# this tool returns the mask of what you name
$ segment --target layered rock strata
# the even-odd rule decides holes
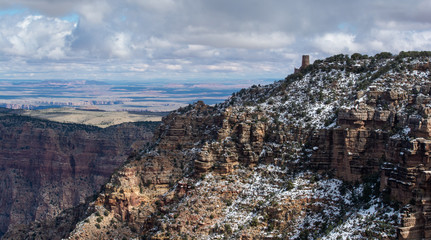
[[[353,58],[337,55],[309,66],[279,82],[268,86],[253,86],[235,94],[223,104],[212,107],[200,102],[167,115],[156,132],[153,147],[138,155],[112,176],[105,188],[88,209],[88,217],[77,224],[68,239],[127,238],[164,239],[207,238],[261,239],[317,238],[336,235],[338,231],[334,226],[347,227],[352,226],[349,221],[365,221],[363,229],[352,232],[358,238],[396,238],[394,229],[399,223],[398,234],[399,239],[421,239],[430,236],[429,209],[430,188],[429,155],[430,71],[423,58],[392,57],[387,53],[370,58],[362,56]],[[400,223],[397,205],[403,207]]]
[[[425,84],[418,88],[416,94],[396,93],[392,91],[371,91],[367,102],[359,104],[353,108],[341,109],[338,115],[337,128],[320,130],[315,143],[317,147],[312,157],[312,165],[317,169],[334,170],[336,176],[347,181],[361,181],[368,176],[379,173],[380,179],[380,191],[390,196],[391,200],[399,202],[403,206],[407,204],[407,210],[403,217],[402,223],[399,232],[399,239],[419,239],[431,237],[430,222],[428,215],[431,215],[429,188],[431,141],[429,139],[431,132],[430,120],[428,116],[430,109],[428,105],[430,84]],[[376,99],[387,106],[387,110],[376,109]],[[399,108],[417,110],[420,114],[408,114]]]
[[[152,137],[152,131],[158,123],[127,123],[103,129],[95,127],[73,124],[63,124],[10,114],[3,114],[0,118],[0,222],[0,230],[1,236],[9,228],[34,221],[41,221],[52,218],[64,210],[85,202],[86,198],[97,193],[106,182],[114,171],[125,161],[132,151],[143,148]]]

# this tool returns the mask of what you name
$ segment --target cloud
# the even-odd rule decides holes
[[[401,50],[407,51],[418,50],[429,50],[431,47],[431,30],[427,31],[405,31],[386,29],[375,29],[372,31],[373,39],[370,39],[369,47],[377,51],[386,51],[397,52]]]
[[[208,69],[214,71],[231,71],[233,72],[242,71],[242,67],[243,68],[240,64],[236,63],[232,63],[226,62],[228,63],[224,63],[213,65],[209,65],[205,67]]]
[[[120,57],[125,58],[123,57],[128,57],[131,53],[131,48],[130,35],[122,32],[113,35],[111,38],[110,46],[109,47],[113,56]]]
[[[103,24],[104,22],[105,17],[112,11],[111,6],[105,1],[89,1],[76,7],[77,11],[80,13],[84,20],[86,20],[88,24]]]
[[[131,66],[129,69],[130,71],[137,72],[143,72],[148,71],[146,70],[150,67],[149,66],[148,64],[136,64],[135,66]]]
[[[181,70],[184,68],[180,65],[174,64],[168,64],[167,66],[166,64],[166,69],[171,70]]]
[[[39,59],[45,58],[58,59],[64,58],[69,50],[73,31],[76,26],[76,24],[64,20],[38,15],[30,15],[28,16],[23,16],[22,18],[10,16],[3,16],[0,21],[0,50],[3,54],[24,57],[32,59],[34,58]]]
[[[352,34],[340,33],[327,33],[322,36],[319,36],[312,40],[314,46],[318,48],[319,51],[331,54],[347,53],[358,52],[360,49],[360,45],[355,42],[356,36]]]
[[[140,0],[127,0],[128,3],[132,5],[136,5],[142,7],[140,8],[146,9],[151,11],[166,12],[175,10],[175,8],[176,4],[174,0],[148,0],[144,1]]]
[[[190,44],[182,47],[181,47],[173,52],[174,55],[180,58],[213,58],[213,59],[220,55],[220,51],[218,49],[210,47],[203,45],[194,44]]]
[[[227,32],[223,33],[211,32],[206,32],[202,33],[194,30],[190,30],[185,34],[177,38],[182,42],[189,43],[196,45],[204,45],[219,48],[235,48],[258,49],[279,48],[288,46],[294,41],[294,37],[288,35],[288,34],[280,32],[261,33],[253,32]]]
[[[431,7],[430,0],[418,0],[413,3],[403,0],[394,0],[389,4],[384,0],[345,1],[339,0],[318,1],[310,0],[297,1],[289,0],[219,0],[215,1],[193,0],[127,0],[123,1],[109,0],[83,1],[45,0],[0,0],[0,61],[6,62],[2,72],[15,76],[22,71],[22,77],[47,78],[70,77],[119,79],[127,74],[128,78],[145,79],[153,77],[210,78],[233,76],[244,77],[284,77],[300,64],[300,55],[311,54],[314,59],[334,54],[361,52],[367,54],[374,54],[381,51],[424,50],[430,49],[431,16],[428,12]],[[21,63],[21,69],[15,68],[12,63]]]

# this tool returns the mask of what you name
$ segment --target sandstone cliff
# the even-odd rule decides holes
[[[84,203],[86,198],[98,192],[100,188],[109,178],[116,168],[120,166],[134,150],[143,148],[152,137],[152,132],[157,123],[127,123],[104,129],[90,126],[71,124],[64,124],[16,115],[5,110],[0,117],[0,232],[2,236],[7,230],[17,226],[35,221],[42,221],[57,216],[61,211],[75,206]]]
[[[343,238],[362,239],[416,239],[429,238],[430,230],[429,215],[430,181],[429,164],[430,138],[429,115],[431,82],[429,52],[409,52],[393,56],[385,52],[372,57],[355,54],[351,56],[339,55],[318,61],[283,80],[267,86],[253,86],[236,93],[223,104],[208,106],[200,102],[173,112],[165,118],[155,134],[152,146],[143,151],[113,175],[95,201],[90,203],[86,213],[86,219],[78,223],[68,239],[127,238],[162,239],[331,239]]]

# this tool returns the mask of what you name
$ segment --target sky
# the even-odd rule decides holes
[[[244,79],[281,79],[293,72],[293,68],[300,65],[302,54],[309,54],[312,61],[340,53],[347,54],[359,53],[371,55],[384,51],[395,53],[413,50],[431,50],[431,0],[363,0],[359,1],[333,0],[318,1],[313,0],[103,0],[0,0],[0,79],[79,79],[102,80],[131,80],[138,81],[159,80],[184,81],[192,79],[209,82],[214,81],[232,81]]]

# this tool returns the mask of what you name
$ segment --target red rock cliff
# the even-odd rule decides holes
[[[85,198],[98,192],[100,188],[108,179],[115,169],[125,161],[133,149],[142,148],[151,138],[155,123],[128,123],[104,129],[88,126],[72,124],[64,124],[7,114],[3,114],[0,119],[0,233],[4,233],[10,227],[21,224],[26,224],[32,221],[50,219],[63,210],[84,202]]]

